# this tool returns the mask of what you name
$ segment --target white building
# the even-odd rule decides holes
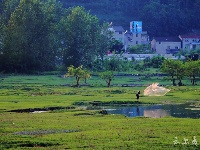
[[[152,51],[153,51],[157,54],[175,54],[179,52],[181,48],[181,41],[179,37],[178,36],[176,37],[157,37],[153,38],[153,40],[151,42],[151,47]]]
[[[200,48],[200,34],[188,34],[186,35],[179,35],[180,40],[181,38],[182,44],[182,49],[188,49],[189,50],[193,49]]]

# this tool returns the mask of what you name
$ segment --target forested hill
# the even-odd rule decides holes
[[[120,25],[127,29],[128,31],[129,27],[130,21],[143,21],[143,30],[148,31],[150,36],[168,36],[184,34],[193,30],[191,29],[200,29],[200,0],[60,0],[65,8],[76,6],[83,6],[86,10],[90,10],[91,14],[96,15],[102,22],[104,21],[109,22],[113,22],[113,25]]]

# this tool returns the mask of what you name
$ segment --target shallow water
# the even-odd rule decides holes
[[[156,118],[166,117],[169,116],[181,118],[200,118],[200,106],[197,106],[189,104],[167,104],[163,105],[146,105],[128,106],[109,106],[101,107],[101,109],[107,110],[108,114],[121,114],[129,117],[133,117],[142,116]]]

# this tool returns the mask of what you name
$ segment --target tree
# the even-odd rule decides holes
[[[4,63],[5,62],[7,61],[6,57],[2,54],[4,54],[5,46],[5,39],[7,34],[6,33],[6,27],[12,14],[18,5],[19,4],[19,0],[11,0],[13,1],[8,0],[4,0],[0,2],[0,34],[1,32],[0,37],[0,70],[3,70],[4,66],[5,66]]]
[[[132,47],[128,48],[128,51],[133,54],[139,54],[143,53],[143,45],[136,45],[134,46],[130,46]]]
[[[161,67],[163,62],[165,59],[163,56],[153,56],[155,57],[151,58],[151,64],[153,67],[154,68],[160,68]]]
[[[195,85],[197,80],[196,79],[198,75],[199,77],[200,73],[200,60],[195,61],[189,60],[191,61],[188,61],[185,63],[186,67],[186,74],[189,78],[190,77],[192,85]]]
[[[76,81],[76,86],[79,87],[80,86],[79,83],[81,79],[85,79],[86,82],[86,79],[91,77],[91,75],[89,71],[85,69],[85,71],[82,67],[82,66],[77,67],[77,68],[72,65],[68,67],[68,72],[63,76],[66,77],[75,77]]]
[[[177,80],[179,80],[178,85],[181,86],[183,85],[182,81],[185,76],[185,70],[186,72],[185,64],[181,61],[178,60],[177,63],[177,67],[176,72]]]
[[[3,55],[6,60],[3,64],[5,70],[21,72],[29,72],[34,70],[41,71],[49,70],[55,68],[55,61],[57,46],[57,41],[59,41],[56,36],[56,23],[59,18],[55,12],[61,7],[53,0],[42,2],[38,0],[21,0],[18,6],[12,14],[8,22],[6,29],[6,33],[4,50]]]
[[[171,76],[172,84],[175,85],[177,84],[175,82],[177,78],[179,81],[179,83],[177,83],[181,86],[182,85],[182,81],[181,81],[185,75],[185,67],[182,61],[178,60],[167,59],[165,60],[164,61],[161,67],[161,71],[170,75]]]
[[[110,87],[111,86],[111,82],[114,78],[114,76],[113,71],[104,71],[106,72],[102,72],[99,74],[100,78],[104,79],[106,81],[107,85],[107,87]]]
[[[118,53],[118,54],[122,52],[122,50],[123,46],[124,46],[122,42],[118,40],[112,40],[112,44],[110,50],[110,51],[114,53]]]
[[[16,8],[19,4],[20,0],[2,0],[2,2],[0,4],[0,20],[1,20],[0,24],[2,24],[6,25],[8,22],[10,18],[12,13],[14,12]]]
[[[110,49],[110,48],[112,44],[112,32],[107,28],[109,28],[109,24],[108,23],[104,23],[101,27],[101,34],[100,32],[98,40],[97,45],[98,43],[97,48],[97,59],[100,60],[101,64],[100,63],[100,68],[103,68],[104,60],[105,55],[107,54]]]
[[[83,77],[85,81],[86,84],[87,79],[91,77],[91,74],[89,70],[85,69],[84,68],[83,72],[84,70]]]
[[[105,57],[104,64],[104,70],[116,71],[120,72],[121,71],[130,71],[131,68],[133,68],[132,62],[130,62],[127,58],[122,55],[122,53],[120,54],[113,54],[110,56]]]
[[[71,12],[67,17],[62,19],[62,22],[64,26],[64,34],[66,35],[63,39],[65,45],[64,52],[63,61],[66,66],[70,65],[74,65],[76,67],[82,65],[87,66],[85,67],[91,66],[95,58],[96,52],[95,48],[97,47],[98,39],[98,37],[101,31],[100,29],[99,22],[98,18],[92,15],[82,7],[76,7],[71,9]]]

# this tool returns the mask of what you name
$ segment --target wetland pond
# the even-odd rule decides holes
[[[96,106],[92,105],[84,106],[79,106],[82,110],[82,107],[87,110],[100,110],[100,112],[104,112],[101,114],[119,114],[124,115],[128,117],[137,117],[141,116],[154,118],[158,118],[170,116],[180,118],[200,118],[200,105],[199,103],[195,104],[162,104],[146,105],[142,104],[132,105],[106,105],[107,106],[100,105]],[[8,112],[29,113],[40,113],[58,110],[65,110],[73,109],[77,108],[73,106],[69,106],[67,107],[56,107],[38,108],[34,108],[24,109],[12,110]]]
[[[200,106],[196,104],[168,104],[160,105],[162,104],[158,104],[154,105],[144,105],[126,106],[97,106],[96,108],[94,107],[89,107],[86,109],[99,109],[106,110],[108,114],[120,114],[124,115],[128,117],[136,117],[141,116],[154,118],[158,118],[170,116],[180,118],[200,118]]]

